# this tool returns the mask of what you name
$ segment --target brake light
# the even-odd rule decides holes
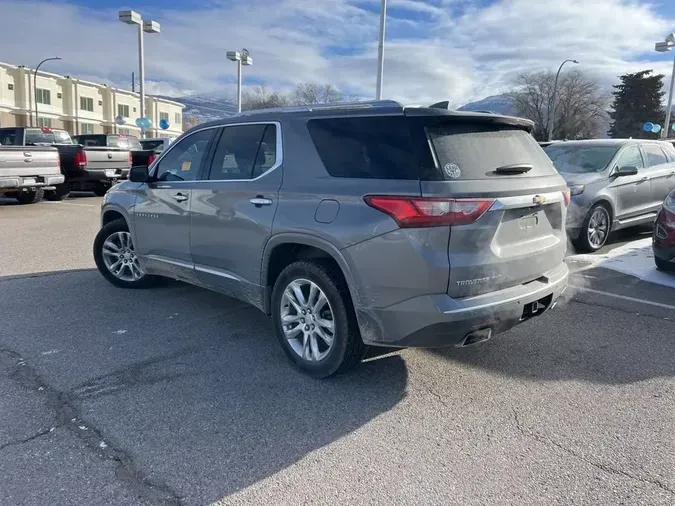
[[[156,155],[155,154],[151,154],[148,159],[148,161],[147,165],[149,166],[155,161],[156,157]]]
[[[403,228],[412,228],[451,225],[464,225],[476,222],[494,203],[494,199],[463,199],[415,197],[409,196],[367,196],[363,198],[369,206],[389,215]]]
[[[565,207],[569,206],[571,199],[571,192],[569,188],[562,192],[563,194],[563,196]]]
[[[51,133],[52,131],[52,129],[48,127],[42,127],[41,130],[43,133]]]
[[[75,155],[74,162],[76,167],[85,167],[87,164],[87,157],[85,151],[81,150],[83,151],[78,151]]]
[[[129,165],[132,166],[133,166],[133,156],[131,152],[129,152]]]

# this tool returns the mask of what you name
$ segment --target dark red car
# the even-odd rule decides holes
[[[661,270],[675,272],[675,191],[672,191],[666,199],[661,210],[658,215],[655,224],[653,235],[653,249],[657,268]]]

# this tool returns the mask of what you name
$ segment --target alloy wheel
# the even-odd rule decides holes
[[[139,265],[138,260],[130,233],[126,231],[119,231],[113,233],[107,237],[102,246],[102,256],[106,267],[113,276],[123,281],[132,282],[140,280],[145,274]]]
[[[589,220],[587,233],[588,235],[588,242],[593,248],[598,249],[604,245],[609,231],[609,217],[607,211],[602,207],[597,207],[593,212]]]
[[[332,308],[325,294],[317,284],[307,279],[296,279],[289,283],[285,289],[281,301],[281,324],[286,338],[292,350],[305,361],[318,362],[324,359],[329,353],[333,346],[335,333],[335,325]]]

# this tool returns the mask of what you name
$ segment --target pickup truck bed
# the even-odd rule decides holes
[[[55,148],[30,146],[0,146],[0,196],[15,198],[21,203],[31,203],[39,201],[42,197],[45,189],[54,189],[65,181],[61,172],[58,152]]]

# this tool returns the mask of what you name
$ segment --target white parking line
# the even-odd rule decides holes
[[[91,207],[95,208],[100,206],[93,204],[85,204],[69,202],[46,201],[45,201],[42,203],[49,204],[57,204],[71,206],[87,207]]]
[[[593,289],[587,288],[580,286],[569,284],[568,286],[576,290],[582,291],[605,296],[619,299],[627,301],[639,303],[653,306],[673,310],[675,310],[675,306],[667,304],[636,298]]]

